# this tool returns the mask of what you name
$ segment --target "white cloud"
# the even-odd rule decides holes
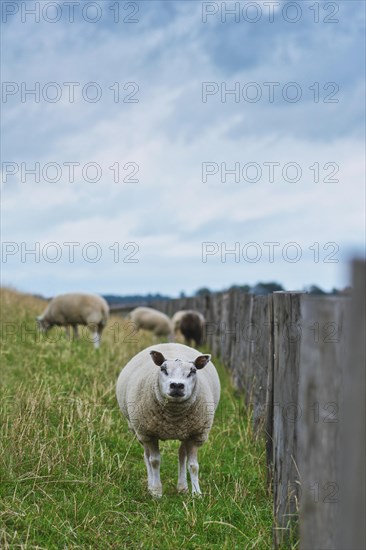
[[[345,247],[362,246],[364,221],[363,152],[360,140],[347,121],[358,116],[361,93],[358,80],[347,100],[335,105],[315,104],[308,99],[297,104],[239,103],[214,100],[204,104],[201,100],[201,81],[251,82],[289,81],[302,73],[311,81],[317,79],[324,60],[314,60],[305,44],[292,33],[290,42],[280,41],[267,60],[249,67],[239,67],[229,80],[224,65],[216,62],[209,47],[217,44],[200,22],[199,10],[189,10],[178,5],[176,14],[162,26],[149,26],[149,14],[140,26],[123,33],[104,27],[87,27],[82,24],[49,26],[20,24],[4,29],[10,52],[6,80],[28,82],[99,82],[103,90],[102,100],[97,105],[78,100],[74,103],[21,103],[17,95],[5,105],[5,127],[10,138],[5,160],[32,163],[58,162],[63,169],[59,183],[19,182],[19,174],[3,185],[3,240],[18,242],[99,242],[104,251],[115,242],[138,242],[140,264],[117,266],[107,252],[96,266],[82,260],[77,265],[24,262],[15,256],[2,267],[5,279],[32,291],[53,293],[87,284],[89,289],[128,293],[139,291],[190,291],[201,286],[224,287],[236,282],[276,279],[294,288],[313,282],[328,287],[339,284],[342,276],[337,265],[317,264],[308,257],[297,264],[277,262],[203,264],[201,260],[202,241],[226,242],[229,249],[233,243],[280,241],[282,245],[295,240],[305,251],[314,243],[338,242],[343,257]],[[207,184],[201,181],[202,162],[226,163],[229,168],[236,164],[257,163],[263,171],[263,178],[256,183],[209,178]],[[64,162],[99,163],[103,171],[101,182],[88,183],[79,176],[73,184],[68,181]],[[280,162],[280,171],[287,163],[296,162],[302,167],[302,177],[298,183],[285,182],[280,174],[272,184],[268,180],[263,162]],[[138,82],[140,87],[138,104],[114,103],[110,85],[117,82]],[[113,183],[110,167],[115,163],[136,162],[139,166],[139,183]],[[318,161],[322,179],[332,171],[322,167],[331,162],[339,164],[338,183],[314,182],[311,168]],[[324,34],[313,39],[319,49],[330,44],[330,35]]]

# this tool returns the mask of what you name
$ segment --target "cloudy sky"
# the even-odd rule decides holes
[[[364,8],[362,2],[349,0],[337,2],[240,2],[152,1],[138,2],[108,1],[2,2],[3,87],[2,92],[2,282],[23,290],[50,295],[71,290],[126,294],[158,292],[174,295],[206,286],[215,289],[261,281],[278,281],[288,289],[301,289],[313,283],[326,289],[347,285],[349,258],[364,251],[364,228]]]

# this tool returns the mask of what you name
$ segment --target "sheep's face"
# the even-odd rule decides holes
[[[162,396],[171,401],[181,402],[187,400],[191,396],[195,386],[197,377],[196,371],[207,365],[211,358],[211,355],[200,355],[196,360],[191,362],[178,359],[168,360],[159,352],[153,350],[150,354],[155,364],[160,367],[159,378],[159,387]]]
[[[50,328],[50,324],[44,320],[43,321],[42,317],[36,317],[37,326],[39,331],[43,333],[44,332],[48,332],[46,331]]]

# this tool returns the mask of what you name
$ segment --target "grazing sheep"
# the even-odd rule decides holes
[[[198,448],[206,441],[213,423],[214,415],[220,396],[220,384],[217,372],[208,355],[201,355],[197,350],[178,343],[167,343],[148,347],[132,358],[119,375],[116,391],[119,405],[128,422],[130,428],[144,448],[144,460],[146,465],[148,478],[148,490],[153,496],[162,497],[162,487],[160,479],[160,463],[159,440],[173,439],[181,441],[179,452],[179,471],[177,488],[180,493],[188,491],[187,476],[187,459],[192,486],[192,494],[201,494],[198,477],[199,466],[197,459]]]
[[[135,325],[137,329],[143,329],[151,331],[157,336],[165,336],[172,337],[172,325],[171,321],[169,317],[163,313],[155,309],[147,307],[136,307],[130,314],[130,319]]]
[[[36,318],[40,332],[47,332],[52,326],[72,326],[76,338],[77,336],[77,325],[87,325],[92,332],[92,336],[95,348],[99,348],[102,332],[107,322],[109,315],[109,307],[106,301],[102,297],[95,295],[75,293],[70,293],[57,296],[51,300],[42,315]]]
[[[205,323],[205,318],[200,312],[193,310],[182,310],[175,313],[172,318],[173,327],[174,329],[175,339],[179,341],[182,336],[186,345],[191,345],[192,339],[195,346],[201,345],[203,339]]]
[[[186,312],[186,310],[178,310],[172,317],[172,322],[175,340],[178,340],[183,339],[182,335],[180,331],[180,323],[181,319]]]

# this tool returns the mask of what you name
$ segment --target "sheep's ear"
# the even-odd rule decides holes
[[[202,355],[198,356],[194,362],[194,364],[197,369],[201,369],[204,368],[211,359],[211,355],[207,354],[208,355]]]
[[[163,355],[163,354],[157,351],[151,351],[150,354],[152,358],[152,359],[157,366],[161,366],[165,361],[166,360]]]

